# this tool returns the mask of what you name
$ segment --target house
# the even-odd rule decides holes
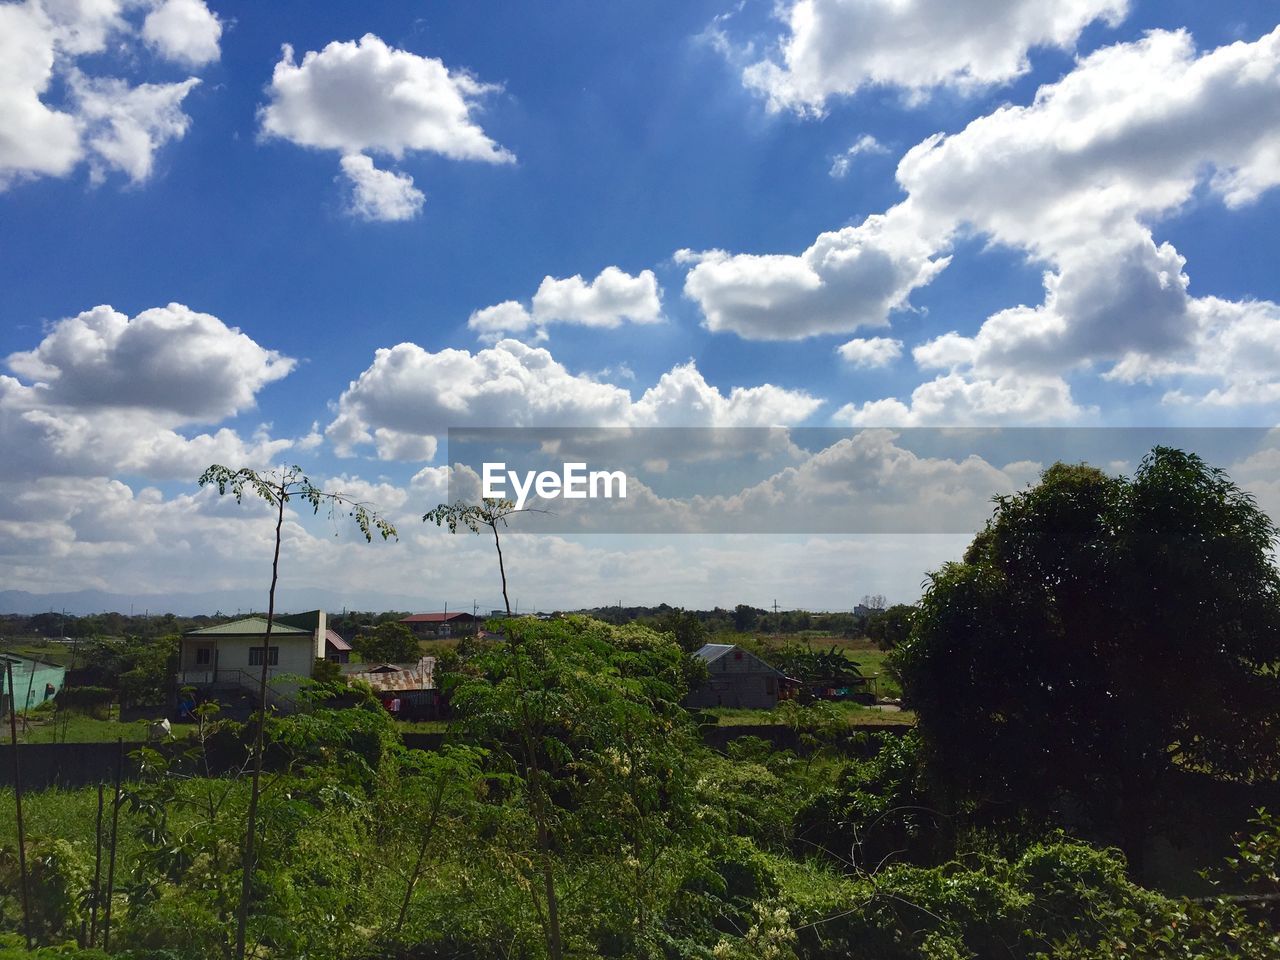
[[[405,720],[436,719],[441,714],[442,700],[435,684],[434,670],[436,657],[425,656],[411,664],[350,664],[343,672],[348,682],[360,681],[369,685],[384,705],[396,718]]]
[[[16,703],[16,712],[22,712],[31,709],[52,698],[64,684],[66,671],[64,667],[40,659],[3,652],[0,656],[0,717],[6,716],[11,708],[11,693]],[[10,690],[7,670],[12,667],[12,690]]]
[[[466,636],[476,633],[481,621],[478,617],[466,612],[431,612],[411,615],[403,618],[399,621],[418,637],[427,638],[436,638],[454,636]]]
[[[229,694],[257,693],[261,682],[267,622],[263,617],[249,617],[188,632],[181,638],[178,667],[175,677],[176,688],[193,687],[199,698],[224,699]],[[327,659],[342,663],[349,659],[350,645],[327,627],[327,617],[324,611],[317,610],[301,614],[276,617],[271,630],[270,645],[266,654],[270,701],[280,709],[292,707],[291,693],[297,691],[298,679],[312,677],[316,659]]]
[[[715,707],[721,706],[760,709],[771,709],[776,706],[781,688],[786,681],[785,675],[753,654],[736,645],[708,643],[693,654],[707,664],[708,679],[701,687],[689,693],[685,700],[685,706],[696,708]]]

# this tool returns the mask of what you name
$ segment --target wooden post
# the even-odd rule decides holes
[[[25,856],[25,834],[22,804],[22,794],[16,720],[16,690],[14,684],[11,660],[6,660],[6,671],[10,693],[10,727],[17,828],[17,839],[20,874],[20,882],[23,917],[23,929],[28,951],[33,949],[34,945],[31,934],[26,861]]]
[[[33,660],[31,669],[29,673],[29,678],[26,699],[24,703],[23,718],[23,732],[25,736],[29,729],[29,717],[30,703],[33,686],[35,670],[35,661]]]

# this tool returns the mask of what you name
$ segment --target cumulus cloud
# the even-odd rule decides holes
[[[1069,384],[1060,377],[1007,375],[991,379],[975,378],[953,373],[919,385],[912,392],[909,404],[892,398],[843,405],[833,416],[833,423],[858,427],[902,427],[948,425],[1070,424],[1097,411],[1078,406],[1072,396]]]
[[[46,176],[67,176],[87,160],[95,180],[100,180],[107,169],[119,169],[137,184],[153,172],[155,153],[164,145],[185,136],[190,120],[181,110],[182,101],[199,80],[131,85],[122,79],[98,72],[102,56],[110,51],[135,61],[134,50],[145,42],[164,58],[192,66],[202,65],[218,58],[217,36],[210,39],[190,25],[201,17],[218,24],[201,0],[166,0],[158,5],[110,0],[71,3],[58,0],[28,0],[0,5],[0,190],[22,180]],[[83,58],[96,54],[92,74]],[[140,10],[149,10],[141,24],[137,22]]]
[[[167,59],[197,67],[219,60],[222,25],[202,0],[163,0],[147,14],[143,22],[142,37]]]
[[[468,326],[487,338],[496,340],[509,333],[520,333],[534,328],[538,339],[546,339],[546,328],[553,324],[569,324],[597,328],[614,328],[625,322],[654,323],[662,320],[661,291],[653,271],[645,269],[633,277],[616,266],[607,266],[589,283],[580,274],[562,279],[545,276],[533,297],[531,310],[518,301],[507,301],[475,311],[469,319]]]
[[[269,101],[258,112],[262,136],[283,139],[303,147],[337,151],[343,156],[343,170],[357,185],[357,196],[368,196],[370,202],[353,206],[356,215],[380,214],[369,219],[407,219],[405,211],[420,208],[422,195],[405,175],[378,170],[361,154],[384,154],[398,160],[411,152],[428,152],[454,159],[500,164],[514,162],[515,156],[489,138],[473,117],[483,96],[501,89],[498,85],[483,83],[465,72],[449,70],[441,60],[393,48],[371,33],[356,41],[333,41],[319,51],[308,51],[299,64],[287,43],[267,88]]]
[[[345,155],[341,160],[341,168],[352,188],[351,210],[354,215],[369,221],[401,221],[416,218],[426,200],[424,194],[414,186],[413,178],[409,175],[377,169],[369,157],[359,154]]]
[[[889,153],[888,149],[873,136],[869,134],[864,134],[847,149],[834,157],[829,172],[830,177],[837,179],[842,179],[849,173],[855,158],[861,155],[876,155]]]
[[[522,427],[623,426],[763,426],[798,422],[813,413],[822,402],[805,393],[767,385],[733,389],[726,395],[706,381],[692,362],[676,366],[635,400],[627,389],[572,373],[546,350],[508,339],[474,353],[451,349],[432,353],[410,342],[377,351],[372,364],[341,395],[336,416],[325,432],[340,455],[351,455],[370,445],[382,459],[428,460],[435,452],[437,439],[451,427],[486,426]]]
[[[1160,221],[1180,210],[1199,190],[1231,209],[1249,203],[1280,182],[1280,39],[1279,28],[1258,39],[1199,53],[1186,31],[1153,31],[1136,41],[1102,48],[1081,59],[1061,80],[1041,87],[1028,105],[1004,105],[953,134],[931,136],[904,154],[895,176],[907,199],[857,226],[824,235],[802,256],[709,254],[693,258],[684,291],[702,307],[705,326],[768,340],[884,324],[891,310],[905,306],[911,290],[932,280],[944,266],[956,237],[975,235],[1017,251],[1044,268],[1044,302],[1010,307],[987,317],[975,333],[951,332],[914,347],[915,362],[942,375],[918,388],[909,404],[897,398],[872,403],[870,413],[896,422],[951,412],[935,402],[946,395],[977,417],[1025,410],[1037,419],[1079,416],[1064,376],[1095,372],[1120,382],[1171,377],[1170,401],[1217,403],[1257,402],[1280,393],[1280,379],[1254,365],[1235,378],[1220,358],[1237,341],[1265,357],[1280,338],[1276,305],[1195,297],[1182,254],[1153,233]],[[1006,396],[1012,384],[1023,384],[1046,405],[1033,409]]]
[[[841,358],[858,368],[874,368],[887,366],[902,355],[903,342],[890,338],[876,337],[878,338],[854,339],[840,346],[837,351]]]
[[[1037,46],[1070,49],[1086,26],[1099,20],[1114,26],[1127,14],[1127,0],[852,0],[795,0],[782,6],[779,14],[788,27],[775,55],[746,67],[743,82],[764,96],[770,109],[820,114],[831,97],[853,94],[869,85],[898,87],[917,98],[945,85],[967,91],[1008,82],[1029,70],[1028,52]]]
[[[700,253],[684,250],[676,253],[677,262],[694,264],[685,279],[684,294],[699,304],[707,330],[732,332],[749,339],[784,340],[886,325],[891,311],[905,307],[911,290],[926,284],[949,263],[949,257],[936,255],[933,243],[917,234],[907,216],[870,216],[860,225],[822,234],[801,254],[732,254],[718,250]]]
[[[264,428],[247,440],[229,428],[189,436],[183,428],[214,423],[252,408],[260,389],[288,374],[295,362],[265,348],[213,316],[174,304],[141,312],[133,319],[105,305],[55,323],[35,349],[11,354],[5,362],[18,377],[0,376],[0,438],[11,453],[0,468],[5,476],[124,474],[160,479],[188,478],[211,461],[264,464],[292,442],[272,439]]]
[[[260,388],[289,374],[296,362],[264,347],[212,315],[196,312],[181,304],[173,304],[144,311],[132,318],[105,305],[55,323],[35,349],[11,354],[6,363],[15,372],[33,382],[50,403],[80,407],[124,407],[166,411],[194,421],[213,422],[251,407]]]
[[[1192,297],[1184,259],[1172,245],[1155,239],[1150,224],[1179,209],[1202,185],[1232,207],[1248,203],[1280,179],[1280,31],[1198,55],[1186,32],[1153,32],[1138,42],[1106,48],[1088,56],[1060,82],[1041,89],[1029,107],[1004,107],[953,136],[932,138],[907,152],[897,174],[918,217],[941,230],[961,223],[1046,264],[1044,303],[994,313],[971,338],[952,333],[916,348],[921,366],[971,370],[985,378],[1010,372],[1047,374],[1114,361],[1113,379],[1129,381],[1155,375],[1228,373],[1212,354],[1231,339],[1233,323],[1247,323],[1251,343],[1278,341],[1275,305],[1229,304]],[[1255,388],[1230,393],[1257,395]]]

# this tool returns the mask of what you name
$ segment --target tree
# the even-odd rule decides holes
[[[522,694],[518,698],[519,740],[527,770],[527,780],[531,812],[535,825],[545,901],[545,915],[540,904],[536,904],[543,928],[550,960],[562,960],[563,948],[559,917],[559,903],[553,866],[550,805],[542,775],[537,721],[529,705],[522,657],[518,655],[513,660],[514,681]],[[505,610],[508,618],[504,623],[510,649],[520,652],[519,626],[511,619],[512,612],[498,527],[506,527],[510,516],[523,512],[543,512],[527,509],[519,511],[511,500],[486,498],[479,504],[468,504],[463,501],[439,505],[423,516],[423,522],[434,521],[438,526],[447,525],[451,533],[456,533],[460,526],[478,534],[484,526],[492,532],[497,556]]]
[[[354,521],[367,542],[371,542],[373,533],[377,532],[385,540],[396,536],[395,527],[368,505],[339,492],[326,492],[315,486],[297,465],[262,473],[245,467],[236,470],[214,463],[197,479],[200,486],[215,485],[220,496],[230,490],[239,504],[247,491],[263,500],[276,511],[272,568],[268,599],[267,624],[263,644],[257,723],[255,727],[251,790],[244,837],[241,892],[237,918],[236,960],[243,960],[245,952],[245,935],[254,863],[254,851],[263,754],[263,729],[266,721],[270,657],[269,650],[274,621],[285,505],[294,500],[309,505],[316,514],[322,505],[328,505],[332,517],[341,507]]]
[[[511,500],[486,498],[480,504],[470,504],[460,500],[452,504],[441,504],[423,516],[423,522],[432,521],[438,526],[447,525],[451,533],[455,533],[462,527],[478,534],[485,526],[492,532],[498,561],[504,604],[507,615],[511,616],[511,606],[508,594],[507,578],[500,540],[499,527],[506,528],[510,517],[520,513],[543,513],[548,512],[531,508],[517,509]]]
[[[365,662],[404,663],[417,660],[421,654],[417,639],[410,630],[401,623],[392,621],[380,624],[370,632],[357,634],[352,644],[354,649]]]
[[[656,629],[662,632],[671,634],[682,649],[687,652],[696,651],[707,642],[708,634],[706,626],[696,613],[680,608],[676,608],[658,617],[655,624]]]
[[[1280,764],[1280,580],[1271,555],[1278,528],[1228,477],[1191,454],[1158,446],[1143,460],[1133,479],[1110,477],[1089,466],[1056,464],[1024,493],[997,498],[993,517],[970,545],[963,559],[931,574],[911,635],[893,657],[929,750],[932,770],[953,796],[1055,818],[1068,808],[1123,848],[1139,877],[1147,831],[1161,817],[1170,782],[1183,767],[1246,780],[1273,775]]]
[[[606,907],[626,911],[616,931],[630,939],[649,935],[661,895],[660,866],[678,853],[681,834],[695,828],[690,794],[694,732],[680,702],[686,691],[686,655],[667,637],[636,625],[613,627],[581,616],[552,621],[506,620],[503,625],[508,639],[476,657],[453,691],[452,704],[462,732],[486,749],[489,765],[514,778],[524,797],[536,855],[512,858],[519,871],[528,868],[527,886],[552,959],[564,955],[553,866],[575,857],[582,873],[619,869],[623,903]],[[597,902],[590,909],[599,914],[607,908]],[[613,955],[651,955],[631,950]]]
[[[914,605],[896,604],[886,609],[874,611],[867,619],[866,630],[867,635],[881,650],[890,650],[895,648],[909,636],[915,611]]]

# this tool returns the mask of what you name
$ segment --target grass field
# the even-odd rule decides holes
[[[0,649],[0,653],[9,653],[19,656],[34,659],[61,666],[67,666],[70,662],[74,644],[45,641],[21,641],[16,643],[6,644]]]
[[[795,642],[816,652],[829,650],[833,646],[857,663],[861,672],[867,676],[878,675],[876,681],[876,692],[881,697],[900,698],[902,694],[900,686],[894,678],[889,675],[884,666],[889,652],[881,650],[868,638],[849,638],[827,635],[819,635],[809,632],[798,637],[761,635],[755,639],[769,648],[779,648]]]
[[[112,705],[109,719],[101,719],[78,713],[65,714],[59,719],[54,712],[46,710],[33,711],[25,726],[21,717],[18,721],[18,737],[21,742],[36,743],[66,742],[73,743],[111,743],[123,738],[126,743],[146,742],[149,720],[122,722],[118,719],[118,707]],[[175,737],[189,736],[194,729],[193,725],[175,724],[172,731]]]
[[[835,706],[847,715],[850,726],[885,726],[914,725],[916,716],[908,711],[882,711],[850,702],[834,702]],[[777,711],[719,707],[701,711],[716,717],[718,726],[742,726],[779,724],[783,721]]]

